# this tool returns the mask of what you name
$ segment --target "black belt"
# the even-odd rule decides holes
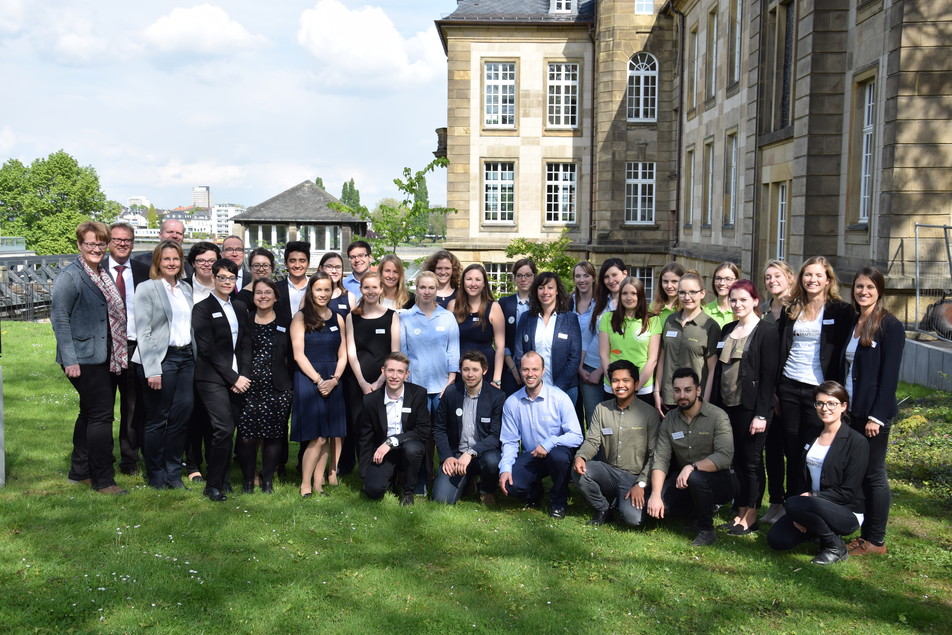
[[[186,352],[191,352],[192,349],[190,343],[189,345],[179,346],[169,346],[168,349],[169,351]]]

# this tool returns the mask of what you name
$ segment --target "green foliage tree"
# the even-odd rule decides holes
[[[573,269],[577,261],[565,252],[571,241],[568,235],[568,229],[563,229],[559,238],[553,241],[534,241],[523,238],[518,238],[510,242],[505,251],[507,258],[528,257],[533,259],[540,271],[553,271],[559,275],[568,290],[574,289]]]
[[[422,242],[428,232],[430,223],[430,209],[427,185],[425,175],[421,175],[417,180],[416,187],[413,195],[414,205],[427,212],[414,215],[414,219],[411,229],[411,238],[418,242]]]
[[[62,149],[45,158],[38,158],[28,166],[15,159],[8,160],[0,169],[0,232],[6,235],[26,237],[27,247],[42,255],[75,252],[75,226],[88,219],[111,223],[118,215],[114,206],[108,205],[95,169],[90,166],[80,166],[76,160]]]
[[[319,187],[323,189],[325,189],[324,183],[322,177],[318,176],[315,179],[315,184]]]
[[[159,229],[159,224],[158,214],[154,205],[150,204],[147,215],[148,228],[153,229]]]
[[[342,188],[342,193],[340,199],[341,203],[342,203],[352,210],[356,210],[361,209],[359,189],[357,189],[353,177],[349,181],[345,182]]]

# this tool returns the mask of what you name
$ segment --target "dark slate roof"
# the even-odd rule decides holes
[[[311,181],[305,181],[257,205],[250,207],[245,211],[234,216],[231,220],[238,223],[261,222],[273,223],[287,222],[354,223],[363,223],[367,222],[352,216],[330,208],[328,203],[340,201]]]
[[[595,0],[581,0],[578,13],[549,13],[550,4],[549,0],[460,0],[456,9],[440,22],[460,22],[483,21],[518,22],[588,23],[594,19]]]

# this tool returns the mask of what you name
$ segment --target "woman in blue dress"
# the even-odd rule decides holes
[[[332,485],[337,485],[337,465],[340,455],[341,442],[346,433],[346,422],[343,392],[340,387],[340,379],[347,365],[347,353],[344,335],[344,319],[329,307],[333,293],[332,280],[326,273],[318,271],[309,280],[302,310],[295,315],[291,327],[291,338],[294,357],[298,367],[295,373],[291,439],[306,445],[302,460],[301,497],[310,497],[313,491],[324,494],[325,471],[329,472],[326,480]],[[328,466],[328,439],[333,440],[333,458]]]
[[[479,264],[471,264],[464,271],[462,281],[462,293],[449,303],[448,308],[454,315],[459,325],[460,345],[460,354],[470,350],[480,350],[489,360],[492,371],[491,383],[497,388],[501,387],[501,381],[505,351],[505,319],[499,304],[493,300],[485,269]]]

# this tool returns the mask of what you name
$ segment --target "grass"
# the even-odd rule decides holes
[[[65,483],[76,395],[54,363],[50,325],[6,322],[2,327],[8,482],[0,495],[0,619],[4,632],[327,632],[468,632],[761,633],[878,633],[947,632],[952,621],[952,549],[948,502],[941,487],[926,485],[914,473],[896,483],[887,557],[854,558],[828,569],[809,565],[810,549],[772,553],[762,535],[731,539],[721,534],[713,548],[692,548],[679,520],[653,524],[642,530],[585,526],[590,510],[576,497],[561,523],[509,503],[491,511],[467,500],[452,508],[425,503],[402,509],[391,495],[378,505],[361,499],[351,477],[328,497],[300,500],[295,483],[277,484],[274,496],[236,494],[221,506],[210,503],[196,490],[154,492],[129,476],[117,478],[132,494],[114,499]],[[904,403],[903,420],[918,414],[931,421],[943,402],[904,386],[925,414]],[[901,454],[913,465],[921,446],[902,446]],[[929,434],[919,425],[917,438],[951,431],[947,420]],[[933,457],[949,466],[947,446]]]

